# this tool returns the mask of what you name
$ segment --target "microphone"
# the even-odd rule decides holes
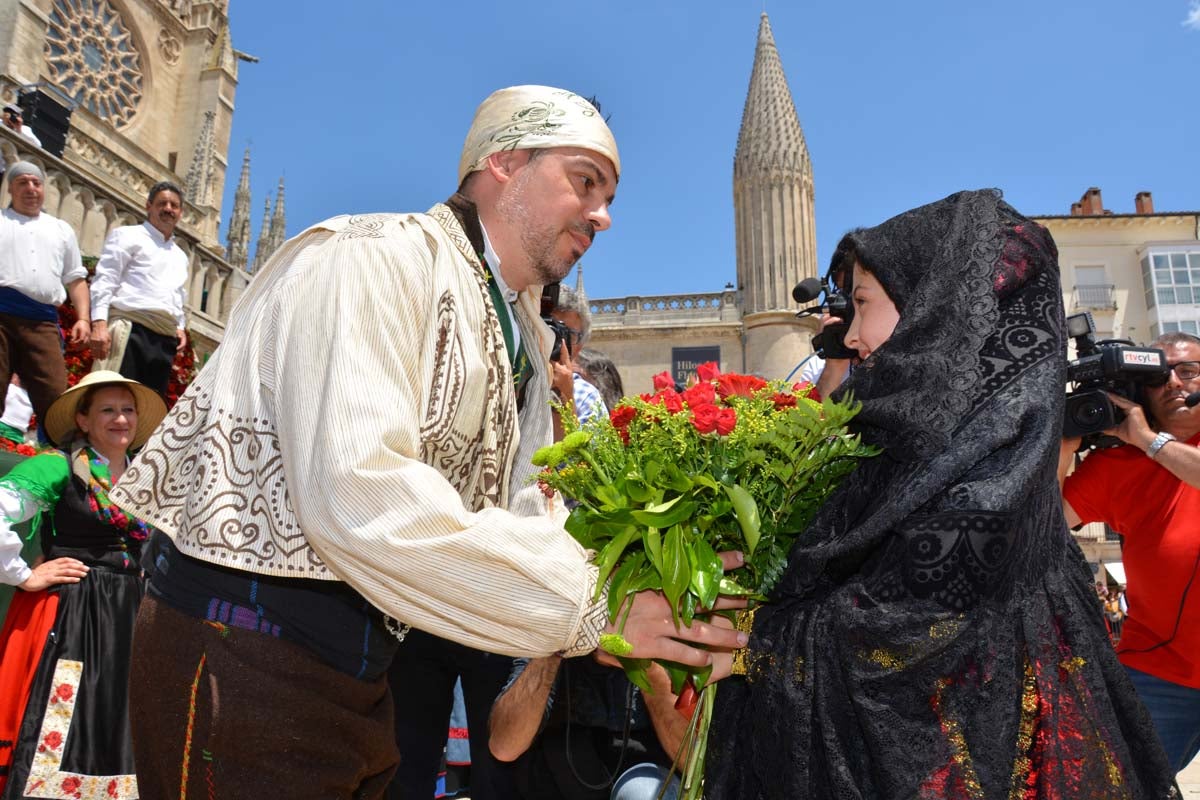
[[[1200,404],[1200,392],[1193,392],[1186,397],[1184,401],[1185,407],[1192,408]]]
[[[822,283],[819,279],[810,277],[801,281],[793,288],[792,293],[793,299],[798,303],[808,303],[815,299],[820,295],[824,288]]]

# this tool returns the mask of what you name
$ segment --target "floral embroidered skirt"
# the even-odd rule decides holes
[[[25,797],[124,800],[138,797],[128,716],[129,668],[134,623],[145,585],[138,573],[92,563],[90,572],[80,583],[62,586],[51,593],[36,593],[46,599],[56,595],[58,602],[53,625],[44,635],[15,637],[5,643],[3,662],[36,663],[14,745],[3,800],[15,800]]]

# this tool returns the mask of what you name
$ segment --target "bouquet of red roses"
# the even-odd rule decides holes
[[[841,402],[812,400],[808,386],[791,386],[741,374],[723,374],[711,363],[699,366],[697,383],[679,392],[667,372],[654,377],[656,393],[623,399],[610,414],[581,428],[569,412],[563,413],[564,440],[536,453],[534,463],[544,468],[538,479],[546,492],[557,491],[577,503],[565,527],[578,541],[595,552],[600,572],[597,598],[607,583],[609,616],[621,631],[627,596],[643,590],[659,590],[670,600],[677,623],[689,624],[696,615],[713,613],[718,594],[763,598],[781,575],[792,543],[839,481],[855,467],[859,458],[876,454],[846,427],[859,408],[850,398]],[[698,798],[715,687],[704,687],[708,676],[665,662],[676,695],[699,685],[699,709],[683,748],[683,798]],[[647,662],[626,658],[631,648],[619,633],[602,636],[601,647],[620,658],[630,680],[648,692]],[[736,579],[725,575],[718,551],[741,550],[746,560]]]

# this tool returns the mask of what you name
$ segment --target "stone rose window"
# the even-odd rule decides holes
[[[143,80],[140,58],[126,25],[108,0],[55,0],[49,18],[45,49],[51,80],[82,106],[119,128],[127,124],[134,115],[141,97]]]

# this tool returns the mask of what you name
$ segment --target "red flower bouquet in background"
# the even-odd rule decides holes
[[[599,419],[581,429],[572,414],[563,412],[564,440],[535,454],[534,463],[544,467],[539,479],[543,486],[577,502],[566,527],[594,556],[600,572],[598,597],[607,582],[610,619],[622,629],[627,596],[645,589],[661,590],[671,603],[677,623],[689,624],[696,615],[711,614],[719,594],[761,598],[781,576],[791,545],[841,479],[864,457],[876,453],[848,431],[847,425],[859,408],[852,400],[815,402],[805,389],[734,373],[723,374],[711,363],[698,367],[699,382],[680,393],[667,373],[654,377],[655,393],[622,400],[607,419]],[[684,745],[682,798],[698,798],[715,686],[705,686],[707,674],[693,674],[678,664],[664,663],[677,694],[699,685],[699,709]],[[602,636],[601,647],[621,659],[630,680],[649,692],[645,661],[626,658],[631,648],[620,634]],[[745,566],[734,578],[724,575],[718,551],[739,550],[745,554]]]

